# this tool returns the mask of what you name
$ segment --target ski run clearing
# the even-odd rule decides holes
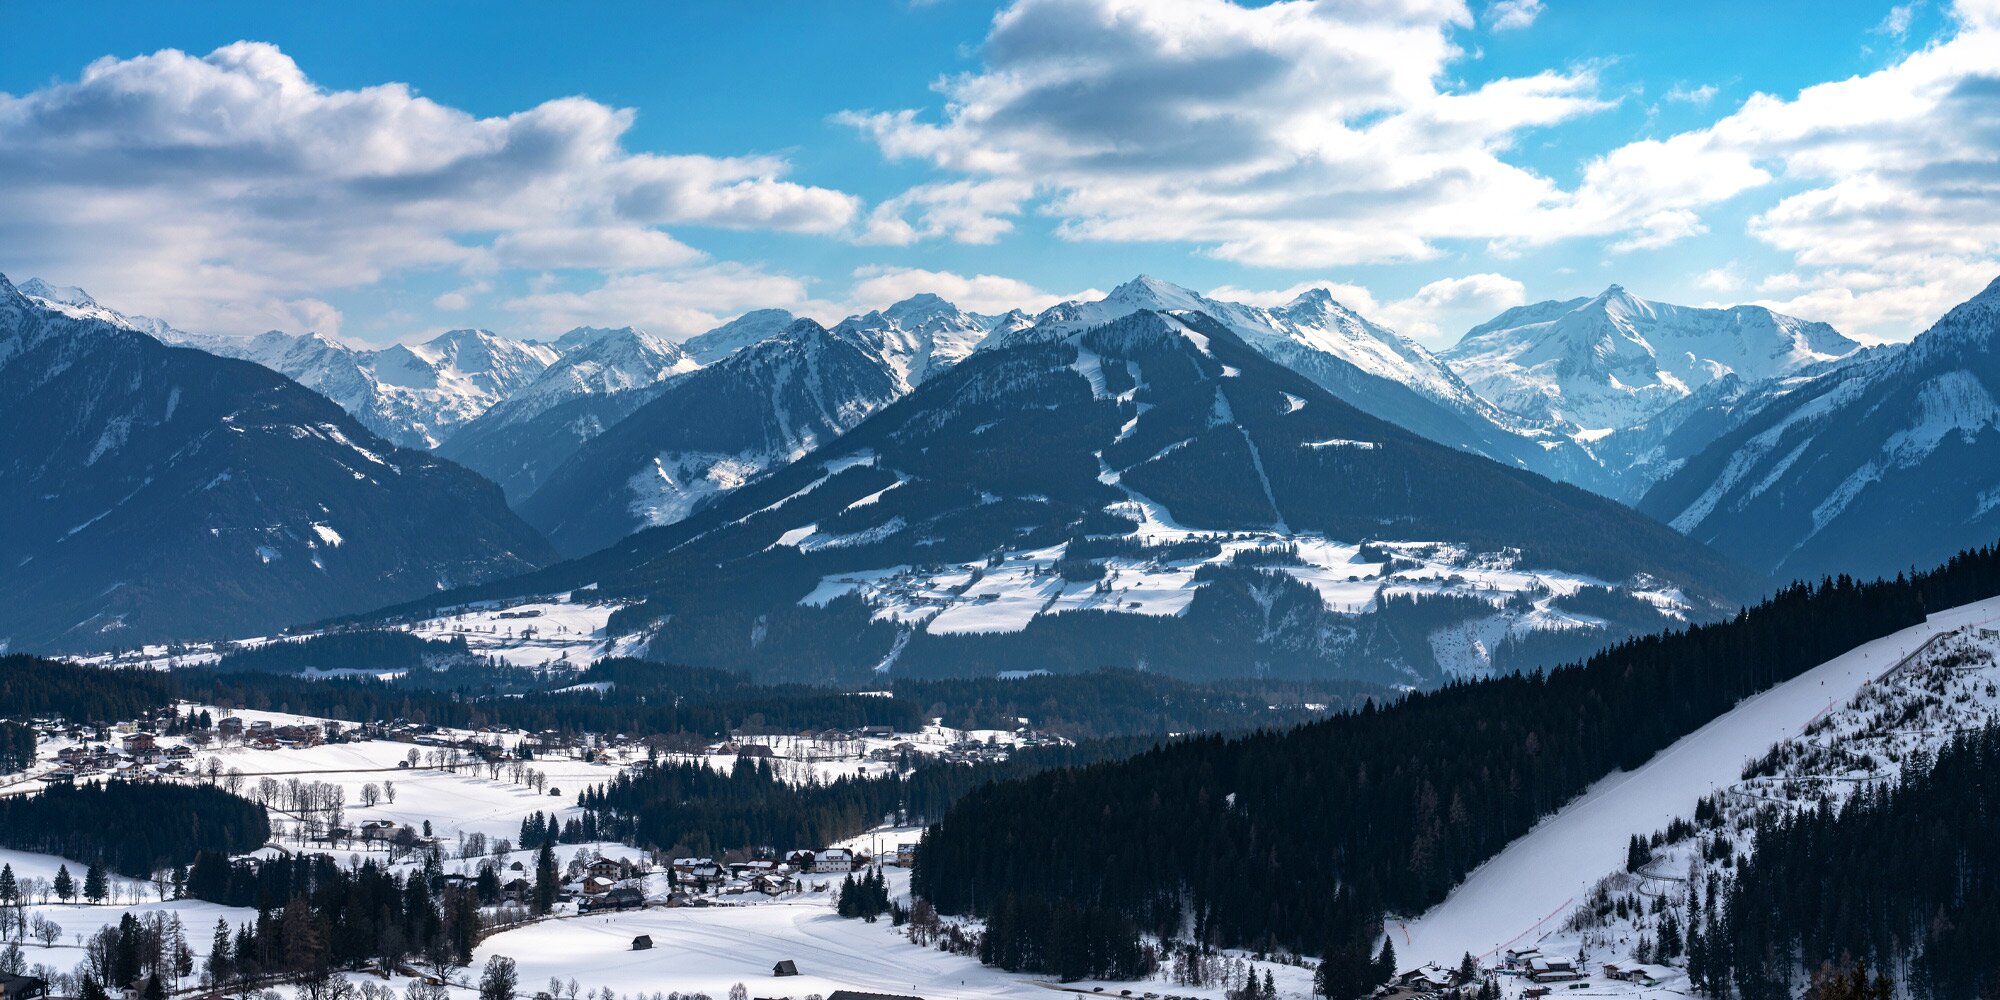
[[[1928,621],[1858,647],[1750,699],[1664,750],[1635,771],[1611,774],[1478,868],[1442,903],[1413,921],[1391,921],[1388,928],[1404,965],[1426,962],[1454,965],[1465,952],[1488,961],[1507,950],[1540,946],[1552,953],[1575,953],[1577,939],[1562,932],[1571,913],[1608,874],[1623,872],[1628,838],[1664,828],[1673,818],[1691,816],[1699,798],[1742,782],[1745,763],[1794,738],[1940,636],[1953,631],[2000,621],[2000,597],[1930,615]],[[1593,956],[1612,961],[1626,956],[1600,950]]]

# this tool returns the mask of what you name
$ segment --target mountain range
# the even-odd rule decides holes
[[[1503,668],[1672,622],[1720,615],[1756,586],[1727,560],[1608,499],[1433,442],[1354,408],[1303,375],[1270,360],[1205,313],[1141,310],[1061,336],[1021,337],[971,354],[792,462],[667,525],[638,532],[597,553],[510,582],[443,595],[397,615],[457,602],[573,592],[592,600],[636,602],[614,615],[614,629],[648,635],[650,655],[774,678],[857,681],[881,671],[926,675],[1130,665],[1190,677],[1355,675],[1410,684]],[[734,356],[800,339],[822,353],[866,354],[851,332],[799,321],[783,337]],[[693,386],[722,363],[673,383]]]
[[[1954,308],[1905,348],[1868,351],[1848,364],[1822,367],[1792,379],[1768,383],[1736,399],[1724,433],[1643,495],[1639,509],[1779,577],[1810,577],[1829,574],[1888,575],[1937,562],[1970,545],[1990,542],[2000,531],[2000,365],[1993,351],[2000,334],[1999,280]]]
[[[260,365],[163,343],[151,333],[88,306],[51,307],[46,299],[26,297],[0,275],[0,475],[0,644],[10,648],[98,648],[188,638],[267,634],[288,624],[379,605],[390,592],[413,596],[525,571],[551,560],[547,542],[508,509],[493,484],[449,462],[381,440],[331,401]]]
[[[421,445],[498,483],[516,511],[559,552],[610,580],[637,574],[656,588],[621,591],[654,611],[697,598],[657,586],[664,573],[700,574],[679,562],[688,537],[735,537],[712,518],[768,521],[776,482],[873,480],[887,494],[837,513],[843,525],[897,508],[887,498],[967,486],[907,455],[892,469],[880,466],[882,425],[965,462],[1013,461],[1012,448],[1040,449],[1049,464],[1097,467],[1094,492],[1032,490],[1040,471],[920,513],[933,528],[909,550],[911,517],[869,524],[829,542],[822,522],[792,523],[752,551],[697,549],[722,566],[790,563],[773,546],[834,566],[804,588],[839,590],[829,601],[765,607],[763,625],[870,608],[862,626],[816,625],[853,646],[841,670],[892,659],[899,669],[941,670],[938,649],[990,667],[1058,654],[1046,637],[1102,620],[1143,648],[1162,618],[1211,620],[1222,579],[1269,613],[1268,580],[1235,578],[1277,565],[1320,598],[1294,592],[1285,624],[1262,632],[1240,617],[1217,627],[1254,651],[1252,670],[1290,656],[1338,673],[1370,649],[1399,683],[1544,661],[1589,649],[1609,635],[1712,614],[1761,587],[1743,573],[1889,572],[1991,539],[2000,484],[1982,472],[1992,425],[1990,288],[1909,346],[1865,348],[1829,327],[1755,306],[1693,307],[1644,300],[1614,285],[1599,295],[1513,307],[1435,354],[1314,289],[1271,307],[1224,301],[1142,275],[1099,298],[1064,302],[1036,314],[975,315],[927,293],[826,326],[779,309],[756,310],[679,345],[633,328],[579,328],[542,342],[455,330],[422,343],[367,350],[310,334],[234,339],[199,335],[106,308],[80,289],[24,281],[25,303],[64,322],[97,324],[258,363],[338,402],[363,426]],[[1299,521],[1282,470],[1300,474],[1294,451],[1349,459],[1318,482],[1350,488],[1384,444],[1378,425],[1440,448],[1403,448],[1404,507],[1362,492],[1341,502],[1381,502],[1370,517]],[[1214,362],[1206,429],[1151,409],[1166,329],[1261,363]],[[1370,429],[1267,444],[1231,395],[1277,371],[1320,395],[1277,389],[1293,413],[1331,400]],[[746,652],[700,630],[703,615],[666,612],[659,647],[693,660],[805,678],[811,672],[775,652]],[[1609,528],[1564,506],[1582,497],[1487,484],[1498,467],[1548,488],[1551,479],[1629,504],[1713,548],[1669,551],[1644,517]],[[1588,546],[1558,546],[1533,521],[1484,509],[1495,501],[1590,525]],[[1076,655],[1201,673],[1162,646],[1139,658],[1078,639]],[[1064,352],[1116,361],[1084,375],[1091,402],[1065,401],[1069,377],[1018,360],[1080,372]],[[1129,443],[1163,422],[1187,433],[1130,466]],[[962,428],[968,404],[942,393],[970,393],[1008,418]],[[1109,440],[1071,438],[1106,419],[1104,391],[1122,422]],[[1883,531],[1887,510],[1924,510],[1924,523]],[[1001,587],[993,570],[1016,558],[1038,569]],[[940,563],[930,557],[980,538],[983,556]],[[1137,487],[1164,469],[1215,485],[1215,497],[1175,479]],[[1130,356],[1090,345],[1107,336],[1151,343]],[[1094,573],[1088,599],[1048,574]],[[1437,468],[1483,484],[1481,494],[1446,488]],[[1005,424],[1025,437],[996,452],[987,437]],[[1255,460],[1247,470],[1221,428],[1233,426]],[[1583,549],[1636,552],[1647,556],[1604,564]],[[548,559],[549,549],[520,543],[521,567]],[[1123,366],[1149,391],[1111,390]],[[1169,550],[1193,576],[1168,586]],[[819,554],[875,552],[871,567]],[[1036,548],[997,536],[989,515]],[[1055,395],[1038,402],[1016,395],[1029,384]]]

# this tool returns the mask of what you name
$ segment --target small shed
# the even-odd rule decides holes
[[[774,977],[782,977],[795,976],[799,974],[794,961],[789,960],[781,960],[774,965],[772,973]]]
[[[653,942],[650,935],[641,935],[634,937],[631,946],[631,950],[636,951],[650,950],[653,946]]]

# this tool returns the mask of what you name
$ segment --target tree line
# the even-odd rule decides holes
[[[1925,612],[2000,593],[2000,551],[1986,547],[1919,576],[1864,583],[1845,577],[1791,586],[1726,621],[1627,641],[1578,664],[1539,674],[1461,683],[1280,733],[1194,737],[1121,761],[1050,771],[973,790],[923,835],[913,886],[941,912],[992,917],[1000,905],[1109,910],[1125,918],[1129,935],[1188,936],[1205,945],[1314,952],[1345,964],[1366,963],[1386,912],[1416,913],[1438,902],[1470,870],[1612,769],[1629,769],[1749,696],[1869,640],[1922,621]]]
[[[270,824],[264,807],[212,786],[112,781],[80,786],[56,785],[27,796],[0,799],[0,846],[67,857],[133,877],[146,878],[158,870],[188,865],[202,851],[248,852],[263,846],[270,836]]]
[[[1823,800],[1814,811],[1767,814],[1755,827],[1754,848],[1727,887],[1723,918],[1710,917],[1703,959],[1694,970],[1717,993],[1732,985],[1745,1000],[1782,1000],[1801,986],[1797,971],[1823,963],[1867,963],[1900,979],[1905,994],[1920,997],[1987,997],[2000,992],[2000,841],[2000,725],[1958,735],[1931,760],[1921,753],[1904,762],[1899,782],[1878,784],[1836,809]]]

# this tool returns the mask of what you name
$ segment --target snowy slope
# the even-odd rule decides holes
[[[798,680],[862,680],[880,672],[1083,670],[1114,664],[1206,677],[1262,673],[1427,682],[1448,673],[1485,673],[1504,638],[1534,632],[1533,656],[1560,638],[1567,660],[1614,636],[1714,614],[1744,582],[1725,561],[1623,507],[1434,443],[1349,406],[1296,372],[1270,361],[1208,316],[1144,312],[1060,340],[978,352],[894,401],[899,379],[865,344],[809,323],[670,383],[660,397],[588,445],[521,508],[570,551],[595,553],[558,569],[449,601],[526,597],[595,586],[603,597],[644,601],[619,616],[621,628],[645,634],[653,656]],[[876,409],[844,427],[829,404],[844,398]],[[1420,616],[1409,597],[1451,597]],[[817,440],[778,433],[789,425],[812,431]],[[619,538],[657,516],[662,526]],[[1407,629],[1379,627],[1413,614]]]
[[[1429,961],[1452,964],[1465,952],[1485,957],[1550,933],[1603,875],[1623,868],[1629,836],[1662,828],[1674,818],[1691,814],[1698,798],[1739,781],[1744,763],[1791,736],[1940,634],[1969,625],[2000,621],[2000,597],[1931,615],[1926,622],[1870,642],[1756,696],[1673,744],[1635,771],[1611,774],[1474,871],[1445,901],[1416,919],[1389,923],[1399,958],[1406,965]]]
[[[679,346],[699,364],[705,365],[714,363],[742,348],[780,334],[792,325],[798,318],[788,311],[781,309],[762,309],[749,312],[721,326],[689,339]]]
[[[551,555],[546,543],[505,507],[493,486],[459,467],[384,442],[324,398],[258,365],[166,345],[127,325],[53,308],[19,294],[0,276],[0,593],[0,646],[71,649],[266,630],[538,566]]]
[[[991,336],[986,347],[1057,339],[1138,311],[1199,312],[1214,318],[1263,355],[1302,374],[1351,405],[1438,442],[1554,478],[1599,490],[1600,469],[1576,443],[1530,421],[1506,413],[1475,394],[1450,368],[1419,345],[1341,305],[1324,289],[1305,291],[1284,306],[1269,308],[1217,300],[1144,274],[1121,285],[1101,300],[1064,302],[1037,315],[1031,325]]]
[[[1530,420],[1558,424],[1575,436],[1627,427],[1647,419],[1713,381],[1732,374],[1750,382],[1779,376],[1850,354],[1861,346],[1825,324],[1806,321],[1754,306],[1696,308],[1643,300],[1614,284],[1594,298],[1532,304],[1513,309],[1472,330],[1441,357],[1474,391],[1504,410]]]
[[[1763,569],[1791,578],[1833,572],[1888,575],[1916,564],[1934,563],[1966,547],[1990,543],[2000,532],[2000,365],[1993,348],[2000,339],[2000,280],[1953,309],[1905,348],[1868,351],[1846,363],[1812,369],[1782,383],[1783,392],[1763,400],[1705,448],[1690,455],[1639,500],[1640,510]]]
[[[967,357],[986,338],[994,320],[966,313],[934,294],[923,294],[903,300],[883,310],[848,318],[834,328],[835,333],[870,345],[895,373],[903,392]]]

